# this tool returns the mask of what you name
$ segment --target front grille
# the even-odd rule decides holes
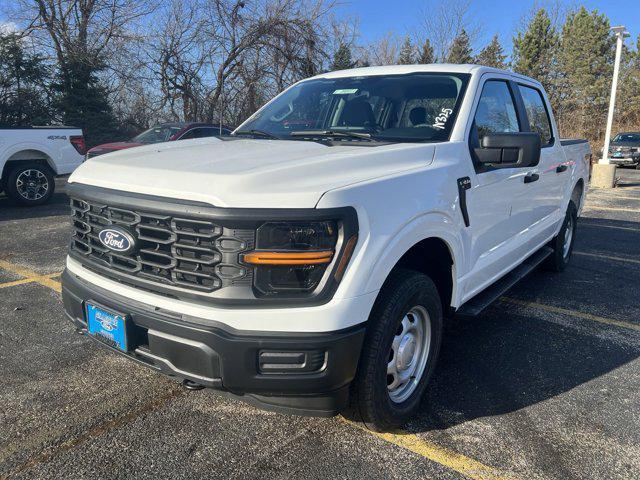
[[[626,154],[633,153],[637,150],[636,149],[632,147],[612,147],[611,151],[614,153],[622,153]]]
[[[106,205],[71,197],[73,233],[71,248],[84,263],[107,267],[110,273],[130,276],[168,286],[200,292],[212,292],[230,284],[251,283],[251,272],[238,263],[238,253],[253,248],[253,231],[227,229],[206,219],[176,217],[156,212],[147,212]],[[102,228],[116,226],[126,229],[136,238],[136,249],[130,254],[121,254],[105,247],[100,241],[98,235]]]

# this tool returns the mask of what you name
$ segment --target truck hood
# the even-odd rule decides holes
[[[202,202],[221,207],[248,208],[313,208],[326,191],[354,183],[415,168],[423,167],[432,161],[435,149],[434,144],[383,144],[352,142],[348,145],[331,146],[309,141],[246,139],[220,140],[215,137],[145,146],[130,150],[124,150],[89,159],[72,174],[68,181],[118,190]]]

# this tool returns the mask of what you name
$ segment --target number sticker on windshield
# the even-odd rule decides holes
[[[452,112],[452,109],[442,107],[440,114],[435,118],[435,122],[432,127],[440,130],[443,130],[448,119]]]

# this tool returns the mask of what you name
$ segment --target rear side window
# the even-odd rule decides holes
[[[525,109],[529,122],[532,131],[540,134],[541,138],[541,143],[544,147],[552,143],[553,137],[549,117],[541,92],[533,88],[522,85],[518,85],[522,97]]]
[[[191,139],[196,138],[195,133],[196,135],[196,131],[195,129],[191,129],[180,137],[179,140]]]
[[[200,128],[196,129],[195,139],[196,138],[204,138],[219,135],[220,130],[219,128],[209,127],[203,127],[205,128]],[[224,134],[224,130],[223,128],[223,132]]]
[[[513,99],[507,83],[503,81],[498,81],[493,80],[485,82],[476,112],[475,119],[474,118],[480,141],[484,135],[494,133],[511,133],[520,131],[520,127]]]

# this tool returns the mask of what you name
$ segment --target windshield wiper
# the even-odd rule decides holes
[[[256,129],[252,129],[250,130],[243,130],[237,131],[233,134],[236,135],[251,135],[263,137],[267,138],[280,140],[280,137],[277,136],[266,131]]]
[[[371,134],[367,133],[359,132],[346,131],[326,130],[302,130],[298,131],[290,132],[290,136],[307,136],[311,137],[314,136],[337,137],[348,137],[371,140],[372,138]]]

